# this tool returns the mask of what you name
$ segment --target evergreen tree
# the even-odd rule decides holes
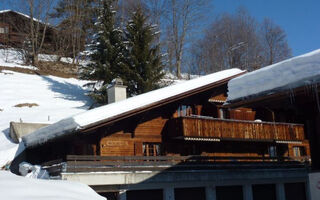
[[[91,57],[91,61],[94,62],[88,66],[83,68],[81,74],[81,78],[86,79],[96,80],[100,81],[102,86],[98,89],[92,92],[91,96],[99,103],[103,104],[107,103],[107,94],[106,90],[108,85],[114,78],[119,77],[123,79],[124,83],[127,83],[125,74],[130,72],[127,66],[124,62],[124,56],[126,50],[123,41],[123,35],[121,30],[115,28],[115,10],[112,8],[116,1],[114,0],[103,0],[102,5],[100,11],[101,12],[97,20],[96,27],[96,36],[93,41],[92,48],[94,52]]]
[[[137,8],[136,12],[133,14],[132,19],[128,22],[127,27],[127,33],[126,33],[129,50],[129,56],[127,59],[127,64],[133,73],[128,74],[131,80],[128,85],[128,91],[130,95],[135,95],[143,93],[159,88],[159,82],[164,74],[162,70],[163,66],[161,60],[161,55],[159,54],[160,48],[159,44],[155,44],[156,36],[157,33],[153,33],[154,26],[148,23],[148,19],[143,13],[142,8]]]

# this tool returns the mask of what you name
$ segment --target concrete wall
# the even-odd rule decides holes
[[[30,123],[11,122],[10,122],[10,136],[14,142],[18,143],[20,138],[23,136],[27,135],[41,128],[50,125],[48,124]]]
[[[274,184],[276,188],[277,200],[285,200],[284,183],[304,183],[307,185],[308,174],[306,169],[248,169],[244,170],[236,169],[231,170],[221,170],[173,171],[156,171],[112,172],[86,173],[62,173],[62,179],[81,182],[90,185],[96,192],[102,192],[119,191],[120,198],[125,200],[126,198],[125,192],[129,190],[140,190],[163,189],[163,196],[165,200],[174,200],[174,188],[188,188],[201,187],[205,188],[207,199],[216,199],[215,188],[217,186],[233,186],[235,185],[242,186],[243,190],[243,200],[252,200],[252,185],[257,184]],[[309,196],[307,193],[306,196],[307,200],[309,200]]]

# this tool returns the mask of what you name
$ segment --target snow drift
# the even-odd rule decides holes
[[[17,200],[55,200],[102,200],[106,198],[100,196],[87,185],[75,182],[59,180],[45,180],[29,178],[18,176],[11,173],[7,171],[0,171],[0,199]]]

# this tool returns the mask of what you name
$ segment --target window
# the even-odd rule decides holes
[[[270,152],[268,152],[270,157],[277,157],[277,150],[276,146],[270,146],[268,150]]]
[[[252,192],[253,200],[276,200],[276,186],[273,184],[259,184],[257,185],[252,185]]]
[[[191,106],[184,105],[180,105],[177,110],[178,117],[186,116],[190,116],[192,114],[192,110]]]
[[[305,156],[306,155],[305,148],[301,146],[294,146],[293,149],[293,153],[294,157],[298,157]]]
[[[9,28],[7,27],[0,27],[0,34],[8,34],[9,32]]]
[[[146,156],[157,156],[161,155],[160,148],[160,143],[143,143],[143,155]]]
[[[219,111],[219,118],[222,119],[226,119],[226,113],[224,109],[220,108]]]

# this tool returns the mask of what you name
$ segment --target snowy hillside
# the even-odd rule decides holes
[[[0,49],[0,66],[7,67],[14,67],[25,68],[34,70],[38,69],[36,67],[29,65],[24,65],[23,56],[22,52],[16,49],[9,48],[7,49]]]
[[[0,168],[9,161],[12,160],[19,145],[10,142],[7,136],[9,132],[9,125],[10,121],[20,122],[18,121],[29,122],[53,123],[68,116],[82,112],[88,109],[92,102],[85,94],[87,90],[82,86],[87,82],[71,78],[71,79],[60,78],[53,76],[42,76],[25,74],[4,70],[0,74]]]

